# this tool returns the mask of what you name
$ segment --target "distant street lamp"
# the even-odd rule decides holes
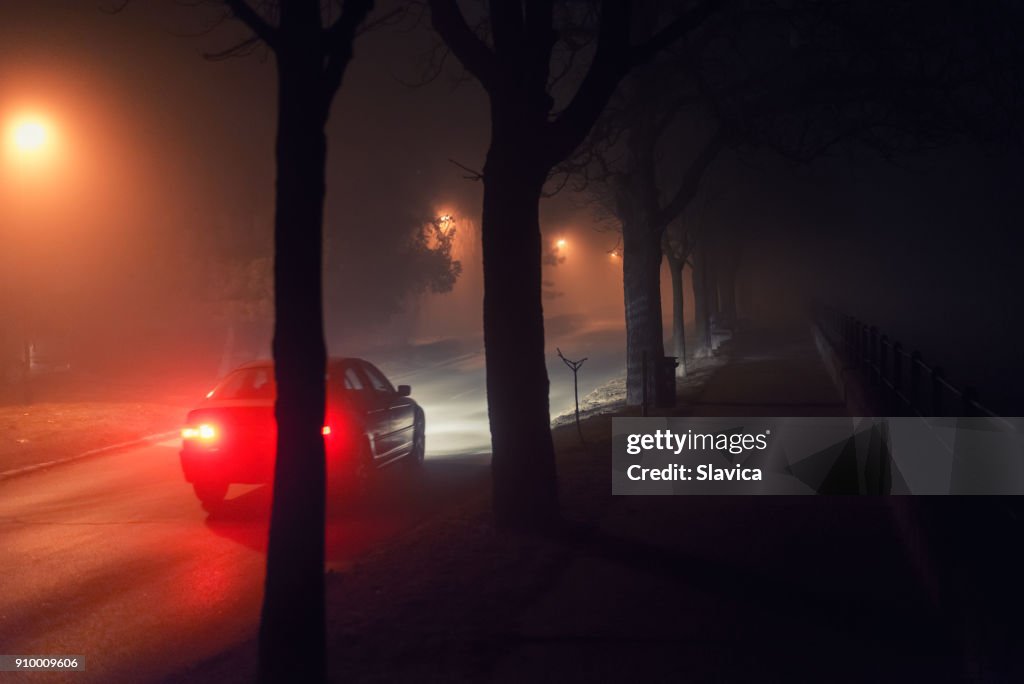
[[[563,238],[559,238],[555,243],[557,250],[562,250],[566,249],[567,245],[567,240]]]
[[[447,235],[451,228],[453,228],[455,223],[454,217],[450,214],[443,214],[436,219],[436,225],[441,234]]]

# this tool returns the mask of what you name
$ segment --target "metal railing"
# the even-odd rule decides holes
[[[815,305],[813,312],[814,318],[826,339],[841,356],[845,365],[844,372],[858,372],[865,387],[885,416],[961,416],[987,417],[1003,421],[1002,417],[993,412],[979,402],[977,392],[971,387],[958,388],[948,381],[941,366],[927,364],[918,350],[907,351],[901,343],[878,329],[827,305]]]

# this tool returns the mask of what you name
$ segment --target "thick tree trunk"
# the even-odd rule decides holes
[[[685,262],[667,255],[667,257],[672,279],[672,314],[673,353],[677,359],[676,376],[682,378],[686,376],[686,348],[685,331],[684,272]]]
[[[484,192],[482,231],[484,278],[484,335],[487,374],[486,383],[492,446],[493,508],[497,527],[505,529],[543,529],[558,516],[556,466],[550,430],[549,383],[546,367],[541,287],[542,241],[539,220],[539,202],[546,171],[526,162],[525,146],[498,139],[502,136],[496,129],[483,172]]]
[[[695,303],[695,326],[696,348],[693,355],[699,357],[708,355],[711,349],[710,308],[709,302],[708,271],[707,255],[703,249],[697,249],[693,257],[694,265],[692,277]]]
[[[655,360],[664,356],[664,348],[660,285],[660,267],[663,254],[661,246],[660,232],[652,231],[646,221],[626,221],[623,225],[623,280],[627,341],[627,405],[640,405],[643,400],[643,359],[646,352],[648,373],[648,401],[653,401]]]
[[[729,259],[718,271],[718,290],[720,297],[720,312],[725,325],[731,328],[734,324],[736,319],[736,277],[737,265],[734,259]]]
[[[275,309],[273,348],[277,386],[276,415],[278,430],[273,503],[270,524],[265,591],[259,642],[261,681],[324,682],[326,674],[324,601],[325,458],[322,431],[325,407],[326,346],[324,341],[322,307],[322,232],[326,148],[320,54],[315,47],[309,50],[293,49],[288,59],[279,57],[279,115],[276,150],[277,166],[274,281]]]

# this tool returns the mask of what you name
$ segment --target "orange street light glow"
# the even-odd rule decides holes
[[[47,117],[31,113],[24,113],[8,120],[5,130],[4,147],[9,161],[22,171],[26,171],[48,167],[56,152],[56,131]]]
[[[562,238],[561,238],[557,240],[556,245],[557,249],[562,249],[566,248],[567,244],[567,243],[566,239]]]
[[[16,123],[12,131],[12,136],[15,147],[20,150],[26,152],[38,150],[46,144],[48,139],[48,132],[46,127],[41,121],[35,120],[27,120]]]

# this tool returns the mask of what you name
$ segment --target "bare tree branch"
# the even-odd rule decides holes
[[[495,54],[469,26],[455,0],[430,0],[432,25],[467,70],[480,81],[484,88],[489,90],[495,86],[498,78],[498,63]]]
[[[648,62],[659,53],[697,28],[716,11],[722,6],[722,0],[702,0],[697,6],[681,15],[647,41],[640,45],[633,48],[630,55],[632,66],[638,66]]]
[[[686,169],[684,176],[672,198],[658,212],[655,222],[662,230],[684,210],[697,193],[704,174],[718,155],[728,143],[729,136],[726,130],[720,127],[711,137]]]
[[[482,172],[473,169],[464,165],[453,159],[449,158],[448,161],[462,170],[468,173],[462,177],[468,180],[481,181],[483,180],[483,176]]]
[[[264,42],[272,49],[276,50],[279,42],[279,30],[271,25],[245,0],[223,0],[236,18],[247,26]]]
[[[256,34],[252,34],[247,38],[228,47],[223,49],[211,52],[202,52],[204,59],[211,61],[219,61],[248,55],[255,51],[259,46],[264,45],[263,39]]]
[[[326,61],[324,72],[323,96],[325,113],[329,110],[330,104],[341,83],[346,67],[351,59],[353,42],[361,24],[363,23],[373,6],[373,0],[348,0],[344,5],[341,15],[325,32],[325,41]]]

